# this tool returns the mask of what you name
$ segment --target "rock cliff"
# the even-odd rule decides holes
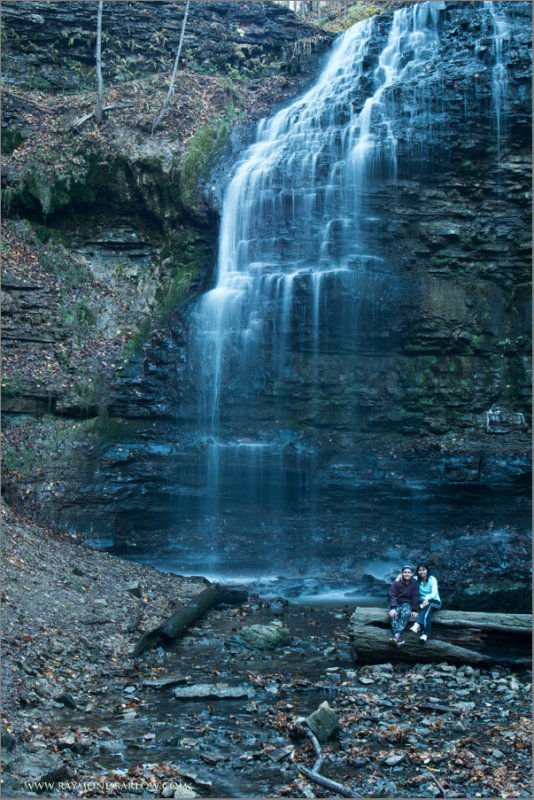
[[[415,488],[446,493],[444,508],[459,488],[524,492],[530,469],[530,202],[531,194],[530,3],[505,3],[512,29],[501,55],[507,89],[502,108],[495,109],[495,40],[482,4],[446,2],[441,9],[439,56],[423,75],[389,90],[387,101],[399,109],[395,119],[398,171],[394,179],[378,169],[365,198],[368,242],[386,265],[358,287],[357,322],[333,314],[326,327],[333,339],[346,340],[342,355],[325,347],[318,366],[322,394],[316,398],[316,417],[310,416],[311,366],[304,350],[296,347],[281,385],[267,370],[251,391],[245,419],[232,418],[233,434],[246,436],[255,424],[269,426],[278,408],[279,450],[291,494],[312,479],[319,488],[316,513],[335,506],[348,493],[356,515],[368,511],[364,495],[373,487],[375,505],[388,497],[387,486],[407,495]],[[171,299],[168,315],[141,350],[113,362],[103,391],[94,390],[84,409],[99,415],[100,444],[85,463],[87,481],[75,472],[51,493],[37,481],[36,497],[62,520],[130,541],[148,530],[164,531],[174,524],[177,504],[188,494],[187,517],[202,492],[206,443],[194,441],[190,426],[197,413],[195,389],[190,382],[188,338],[192,297],[212,281],[221,191],[237,149],[250,138],[250,126],[235,113],[227,115],[226,148],[210,149],[200,168],[194,158],[200,140],[185,134],[177,141],[173,127],[181,114],[196,114],[182,94],[206,90],[221,110],[231,101],[251,117],[270,106],[257,84],[259,73],[279,82],[280,64],[287,73],[309,69],[329,38],[296,23],[294,17],[271,3],[196,3],[187,41],[181,100],[154,146],[148,139],[150,113],[132,123],[122,111],[108,131],[114,138],[113,146],[84,142],[83,171],[61,185],[55,180],[43,187],[12,158],[7,163],[6,181],[13,213],[54,226],[99,280],[116,284],[117,296],[143,314]],[[9,3],[4,3],[4,25],[31,45],[38,63],[50,24],[59,47],[43,71],[49,92],[69,89],[55,71],[59,59],[80,73],[80,81],[93,82],[85,44],[94,27],[83,3]],[[162,3],[155,28],[146,3],[109,4],[110,72],[120,82],[171,60],[178,27],[173,5]],[[82,413],[83,402],[49,389],[24,407],[20,386],[11,391],[6,410]],[[372,73],[391,26],[391,15],[379,16],[361,82],[354,89],[353,105],[360,108],[372,87]],[[18,40],[10,35],[6,74],[13,87],[29,85],[37,73],[17,60]],[[12,112],[8,95],[6,124],[21,137],[32,136],[39,122],[22,121],[20,91]],[[10,281],[7,288],[20,329],[33,288]],[[248,80],[255,103],[236,102],[236,69]],[[295,85],[281,82],[270,107]],[[109,321],[114,305],[105,301],[100,325]],[[113,102],[132,101],[125,85]],[[407,543],[412,519],[398,536]],[[210,127],[209,142],[217,141],[217,128]],[[306,322],[299,330],[300,341],[307,336]],[[175,476],[188,474],[188,486]],[[199,99],[200,115],[208,114]]]

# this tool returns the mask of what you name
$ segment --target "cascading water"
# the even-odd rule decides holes
[[[309,505],[315,503],[313,445],[298,452],[303,429],[319,431],[332,423],[324,394],[325,364],[322,353],[350,351],[357,339],[361,307],[360,284],[392,271],[367,231],[379,229],[383,221],[367,214],[366,199],[372,186],[383,177],[395,181],[397,141],[392,126],[394,111],[388,90],[396,84],[413,80],[436,57],[438,43],[437,22],[444,3],[431,2],[398,11],[369,83],[370,95],[362,85],[368,44],[376,29],[373,18],[351,28],[337,43],[316,85],[271,119],[260,122],[255,143],[245,153],[226,192],[221,227],[216,286],[199,301],[192,330],[191,344],[199,370],[195,383],[200,386],[199,425],[206,449],[206,500],[203,510],[214,538],[222,529],[228,495],[241,491],[245,514],[255,513],[251,499],[269,506],[269,523],[277,532],[277,542],[285,538],[293,505],[304,498]],[[290,418],[292,382],[299,381],[298,372],[306,374],[306,413],[297,420]],[[371,327],[381,307],[377,297],[367,297],[367,325]],[[287,444],[291,449],[292,465],[288,465]],[[314,538],[313,522],[305,535]]]
[[[500,154],[503,119],[503,112],[507,89],[507,70],[503,63],[503,47],[509,43],[510,30],[506,15],[498,8],[493,0],[487,0],[484,4],[489,12],[493,30],[494,65],[492,69],[493,91],[493,98],[495,117],[496,134],[498,155],[500,160]]]
[[[478,199],[462,199],[463,181],[482,139],[484,163],[494,175],[500,170],[500,155],[508,146],[505,44],[513,28],[500,4],[427,2],[357,24],[338,39],[315,86],[273,117],[258,124],[255,141],[240,157],[224,195],[215,286],[189,308],[187,353],[184,358],[189,374],[180,373],[178,413],[184,422],[169,435],[166,475],[153,478],[161,462],[141,481],[148,494],[121,513],[115,551],[179,572],[235,579],[286,575],[282,591],[305,591],[308,574],[317,586],[352,586],[365,574],[377,578],[395,564],[409,552],[422,519],[426,532],[458,532],[485,519],[493,526],[508,523],[517,494],[506,489],[489,495],[454,486],[455,461],[451,461],[451,480],[428,452],[398,467],[390,447],[392,434],[412,445],[419,435],[425,403],[441,408],[441,376],[463,368],[460,345],[440,359],[433,354],[448,346],[449,294],[456,304],[454,265],[465,263],[455,202],[475,216]],[[455,373],[454,394],[445,392],[443,403],[454,402],[462,383]],[[466,30],[459,55],[455,49],[455,30]],[[525,511],[524,497],[517,495],[518,518]],[[454,137],[460,137],[460,151],[456,154]],[[428,215],[422,198],[431,198]],[[119,492],[126,481],[121,470]]]

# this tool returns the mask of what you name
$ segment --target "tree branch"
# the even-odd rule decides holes
[[[361,798],[362,796],[358,795],[344,785],[318,774],[324,763],[325,758],[322,752],[321,747],[317,738],[312,731],[303,727],[299,729],[308,736],[312,743],[317,756],[315,763],[312,769],[299,764],[298,769],[305,777],[323,787],[344,797],[353,798]]]

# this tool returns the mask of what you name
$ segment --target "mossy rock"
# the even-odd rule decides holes
[[[474,584],[452,595],[447,603],[448,608],[475,611],[522,613],[531,613],[531,586],[522,582],[508,581],[491,581]]]

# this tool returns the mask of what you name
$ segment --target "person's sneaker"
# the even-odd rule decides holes
[[[425,642],[426,642],[428,638],[427,634],[423,633],[420,637],[420,641]]]
[[[396,642],[397,646],[398,647],[399,647],[405,644],[404,640],[403,640],[399,637]]]
[[[421,629],[419,624],[416,622],[411,626],[410,630],[415,633],[419,633],[420,629]]]

